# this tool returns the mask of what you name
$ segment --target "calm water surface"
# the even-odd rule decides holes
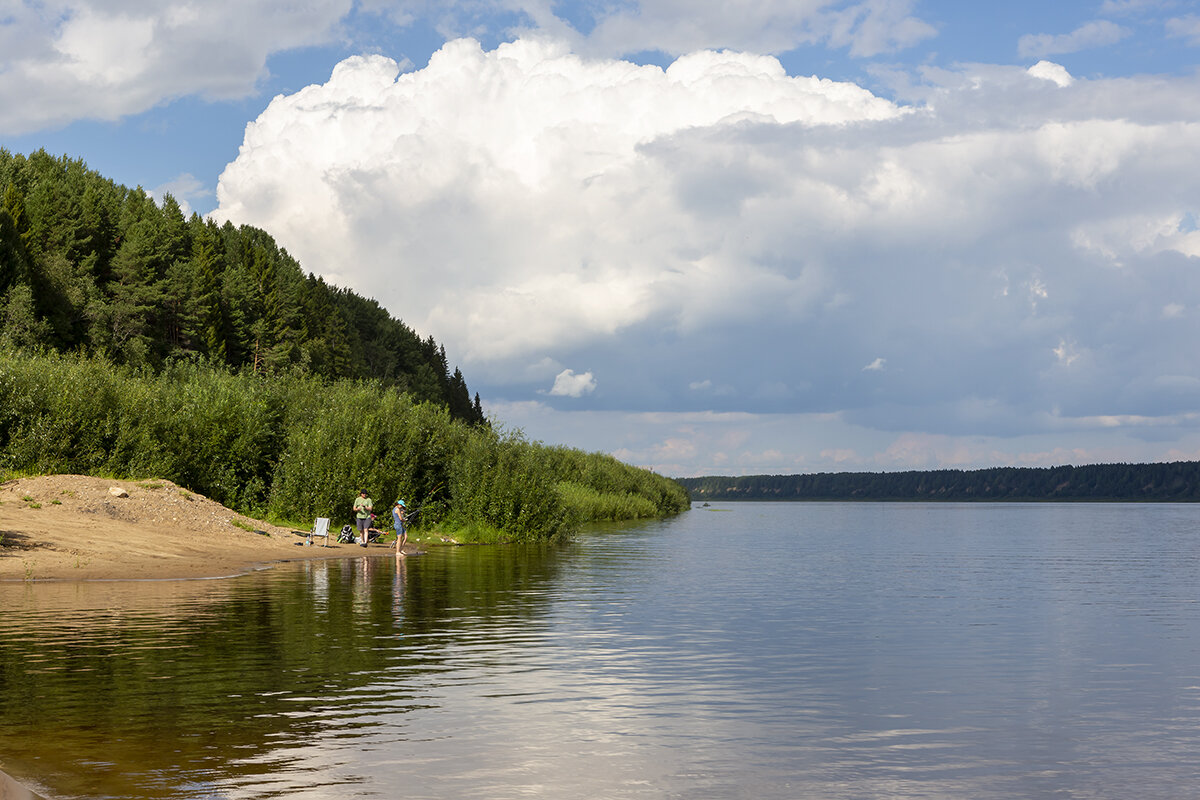
[[[662,522],[591,532],[567,547],[443,548],[398,564],[390,557],[289,565],[233,580],[165,583],[0,585],[0,768],[48,798],[529,798],[1183,798],[1200,796],[1200,505],[727,504]]]

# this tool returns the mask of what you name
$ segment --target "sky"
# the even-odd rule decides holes
[[[176,198],[191,212],[265,229],[309,271],[381,302],[396,318],[441,343],[497,425],[535,440],[604,452],[673,477],[1200,460],[1200,0],[1072,0],[963,3],[959,0],[311,0],[0,0],[0,147],[70,155],[117,182]]]

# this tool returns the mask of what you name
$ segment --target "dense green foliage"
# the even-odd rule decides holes
[[[198,358],[234,369],[269,375],[286,373],[375,381],[410,392],[416,399],[445,405],[453,417],[482,425],[484,419],[478,395],[472,401],[460,370],[450,371],[444,350],[431,338],[423,339],[372,300],[332,286],[309,274],[264,231],[248,226],[218,225],[195,214],[185,218],[176,200],[166,195],[160,207],[140,189],[121,187],[85,167],[84,162],[37,152],[27,157],[0,149],[0,344],[103,356],[114,363],[160,370],[177,361]]]
[[[570,448],[558,447],[546,450],[543,456],[552,472],[558,476],[558,493],[575,509],[587,509],[583,516],[589,520],[615,520],[645,518],[678,512],[687,509],[691,500],[678,482],[666,479],[646,470],[636,468],[609,457],[599,457]]]
[[[914,471],[887,473],[827,473],[800,475],[719,476],[677,479],[698,500],[830,500],[1013,501],[1129,501],[1200,502],[1200,461],[1140,464],[1110,464],[1040,468],[993,468],[967,471],[959,470]]]
[[[114,367],[103,358],[50,353],[33,355],[0,348],[0,472],[60,472],[168,479],[248,514],[298,522],[321,516],[349,523],[353,496],[364,487],[382,512],[393,500],[404,497],[417,512],[417,524],[457,532],[467,539],[535,540],[558,537],[586,520],[668,515],[688,508],[688,494],[675,481],[621,463],[609,456],[527,442],[523,436],[456,420],[446,406],[425,402],[378,381],[331,380],[289,372],[271,378],[180,360],[157,372]]]

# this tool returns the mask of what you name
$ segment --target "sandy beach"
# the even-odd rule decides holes
[[[304,537],[292,529],[277,527],[236,513],[209,499],[164,480],[124,481],[74,475],[49,475],[13,480],[0,484],[0,581],[91,580],[130,580],[208,578],[240,574],[278,561],[319,558],[340,558],[393,552],[388,545],[357,546],[336,544],[332,535],[329,548],[304,546]],[[331,533],[335,535],[341,526],[335,519]]]

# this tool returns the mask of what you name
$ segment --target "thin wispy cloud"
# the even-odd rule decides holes
[[[1169,9],[1177,4],[1177,0],[1104,0],[1100,7],[1100,14],[1107,16],[1121,16],[1142,14],[1157,9]]]
[[[1084,50],[1107,46],[1119,42],[1131,33],[1128,29],[1108,20],[1095,20],[1086,23],[1066,34],[1030,34],[1022,36],[1018,43],[1018,55],[1024,58],[1041,58],[1078,52]]]
[[[1200,45],[1200,16],[1194,15],[1172,18],[1166,21],[1166,30],[1169,36],[1186,39],[1191,46]]]
[[[585,52],[617,56],[645,50],[660,50],[673,56],[709,48],[729,48],[771,53],[790,50],[801,44],[819,44],[848,50],[853,56],[870,57],[900,51],[937,35],[935,27],[915,14],[913,0],[866,0],[858,3],[841,0],[800,0],[795,2],[735,3],[706,0],[685,3],[678,0],[644,0],[637,4],[613,3],[597,15],[596,26],[582,38],[580,45]]]
[[[206,187],[194,176],[189,173],[184,173],[174,180],[153,188],[147,192],[159,203],[169,194],[177,201],[184,215],[189,217],[192,213],[191,201],[195,198],[205,196],[210,190]]]

